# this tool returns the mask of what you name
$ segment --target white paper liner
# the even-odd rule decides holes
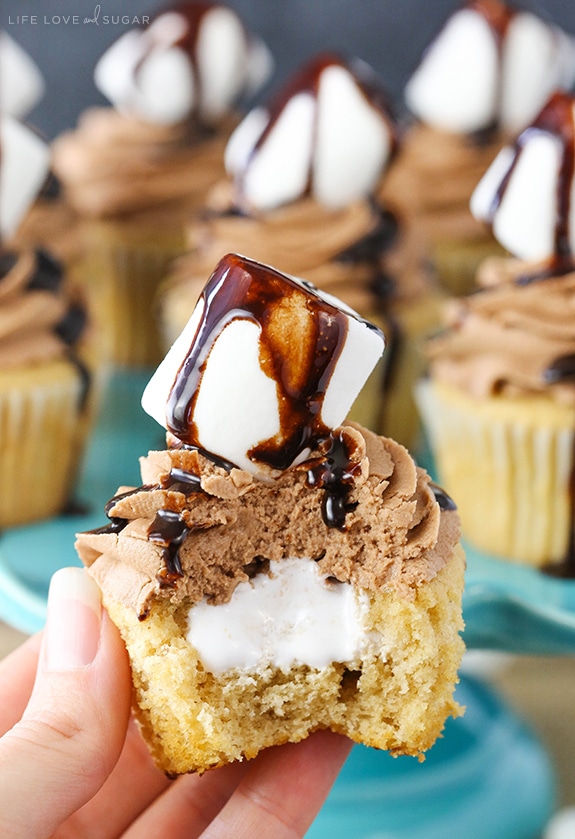
[[[561,562],[566,558],[573,521],[570,484],[574,466],[575,436],[575,411],[570,426],[538,425],[522,410],[515,419],[504,419],[473,411],[474,401],[449,401],[427,380],[418,383],[416,397],[434,457],[440,482],[456,503],[461,517],[463,534],[476,547],[491,554],[537,566]]]
[[[42,384],[37,382],[31,387],[0,387],[0,528],[51,516],[60,512],[67,502],[81,445],[80,434],[81,415],[79,411],[82,384],[78,376],[72,374],[68,380],[59,379]]]

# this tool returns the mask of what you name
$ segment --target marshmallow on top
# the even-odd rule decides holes
[[[329,439],[330,431],[340,426],[384,349],[382,333],[334,297],[320,292],[308,283],[236,254],[228,254],[221,260],[206,285],[191,318],[150,381],[142,397],[142,407],[184,445],[194,446],[217,461],[224,461],[266,480],[304,459],[320,443]]]
[[[407,84],[405,91],[406,104],[415,116],[432,127],[454,133],[474,133],[497,128],[508,134],[513,134],[523,129],[535,116],[555,89],[568,89],[575,80],[575,39],[529,12],[516,10],[497,0],[471,0],[453,14],[426,50],[420,64]]]
[[[0,30],[0,239],[7,239],[15,234],[24,216],[42,188],[48,172],[50,161],[50,153],[47,144],[35,133],[19,121],[39,100],[44,92],[44,83],[41,73],[30,57],[8,33]]]
[[[0,112],[19,119],[25,116],[41,99],[45,90],[45,83],[42,75],[36,64],[23,48],[5,31],[0,31]]]
[[[14,235],[26,213],[42,188],[49,170],[50,160],[50,151],[48,145],[34,132],[12,117],[5,114],[0,116],[0,238],[7,239]]]
[[[502,149],[478,185],[471,199],[471,210],[475,217],[490,224],[497,240],[516,257],[531,261],[554,260],[572,268],[575,249],[575,97],[566,93],[554,93],[531,125],[520,134],[514,144]]]
[[[238,205],[248,210],[267,211],[308,195],[329,208],[343,207],[372,193],[391,160],[397,145],[396,128],[387,103],[387,97],[380,81],[370,67],[359,61],[346,61],[335,55],[325,54],[315,58],[301,69],[268,105],[253,109],[240,124],[230,138],[225,155],[226,170],[236,181]]]
[[[272,70],[271,55],[262,41],[247,31],[236,12],[224,5],[201,2],[181,2],[153,18],[147,28],[127,31],[107,50],[96,65],[94,76],[96,86],[119,110],[133,115],[149,123],[169,125],[194,117],[207,124],[216,122],[227,115],[242,95],[251,93],[266,81]]]

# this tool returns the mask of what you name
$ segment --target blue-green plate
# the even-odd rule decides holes
[[[423,764],[410,757],[397,757],[361,746],[355,746],[318,817],[306,835],[307,839],[442,839],[449,837],[472,839],[539,839],[553,810],[555,801],[555,778],[548,756],[532,733],[490,689],[475,679],[463,676],[455,697],[467,708],[464,716],[447,722],[444,734],[427,754]]]
[[[468,647],[521,653],[557,655],[575,653],[575,580],[555,578],[534,568],[485,555],[465,544],[468,563],[463,601],[463,609],[466,626],[464,637]]]

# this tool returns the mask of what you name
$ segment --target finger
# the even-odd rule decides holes
[[[351,742],[345,738],[328,731],[317,732],[301,743],[272,748],[262,752],[218,816],[202,835],[202,839],[251,839],[254,835],[260,839],[293,839],[303,836],[322,805],[333,783],[351,748]]]
[[[42,634],[38,633],[28,639],[19,647],[3,659],[0,663],[0,737],[4,735],[21,717],[30,697],[36,673]]]
[[[161,793],[173,784],[164,773],[155,767],[148,749],[134,721],[131,720],[121,756],[109,777],[96,795],[67,821],[64,836],[77,836],[83,839],[109,839],[120,836]],[[153,831],[145,836],[156,836]],[[58,834],[53,838],[58,839]]]
[[[152,836],[156,839],[172,839],[176,836],[184,836],[188,839],[196,839],[217,815],[234,791],[248,769],[247,764],[235,763],[216,770],[212,770],[201,776],[189,775],[178,778],[164,794],[157,799],[123,836],[122,839],[147,839]]]
[[[48,612],[37,676],[30,701],[22,718],[0,741],[0,834],[20,839],[41,839],[52,835],[58,826],[96,793],[112,770],[121,752],[128,722],[131,692],[129,667],[124,646],[116,629],[101,607],[98,588],[82,568],[65,568],[53,576],[48,599]],[[34,807],[30,806],[30,790],[34,790]]]

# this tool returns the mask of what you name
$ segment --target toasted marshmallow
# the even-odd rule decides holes
[[[532,125],[521,133],[515,145],[504,147],[477,186],[472,196],[470,206],[475,218],[490,223],[495,236],[502,245],[518,258],[537,261],[575,252],[575,183],[569,163],[575,153],[575,97],[558,93],[553,95]]]
[[[0,117],[0,236],[7,239],[15,233],[26,212],[38,194],[46,178],[50,163],[50,153],[48,145],[29,129],[10,116],[4,115]]]
[[[268,108],[259,107],[247,115],[232,135],[226,148],[225,161],[227,172],[236,179],[241,202],[253,209],[267,211],[309,194],[327,207],[339,208],[368,195],[375,189],[395,150],[395,134],[390,114],[382,103],[385,96],[369,68],[359,62],[352,66],[333,56],[320,56],[307,65]]]
[[[272,70],[272,57],[263,42],[248,34],[236,13],[225,6],[191,2],[174,10],[158,15],[145,30],[132,30],[124,34],[106,51],[97,64],[94,73],[95,85],[117,108],[151,123],[175,124],[195,113],[204,122],[216,121],[227,114],[241,95],[252,92],[267,80]]]
[[[187,638],[197,651],[205,669],[217,675],[235,668],[248,671],[268,666],[286,670],[297,664],[321,669],[335,662],[349,664],[358,663],[369,648],[373,655],[382,655],[382,638],[371,637],[364,628],[363,621],[368,608],[368,597],[364,592],[356,591],[351,584],[326,581],[313,559],[285,559],[271,564],[269,576],[263,573],[238,585],[228,603],[213,605],[204,600],[194,605],[189,612]]]
[[[20,45],[6,31],[0,31],[0,112],[18,118],[25,116],[40,101],[45,91],[45,82],[36,64]]]
[[[191,445],[267,480],[307,456],[312,446],[342,423],[385,347],[382,333],[332,296],[320,292],[308,284],[238,255],[229,254],[217,265],[189,321],[145,389],[142,399],[143,409],[183,443]]]
[[[419,66],[407,84],[405,92],[406,103],[414,115],[432,127],[455,133],[474,133],[497,125],[508,134],[516,133],[529,124],[555,89],[568,89],[575,79],[575,39],[530,13],[515,11],[496,0],[472,0],[466,6],[453,14],[439,34],[427,49]]]

